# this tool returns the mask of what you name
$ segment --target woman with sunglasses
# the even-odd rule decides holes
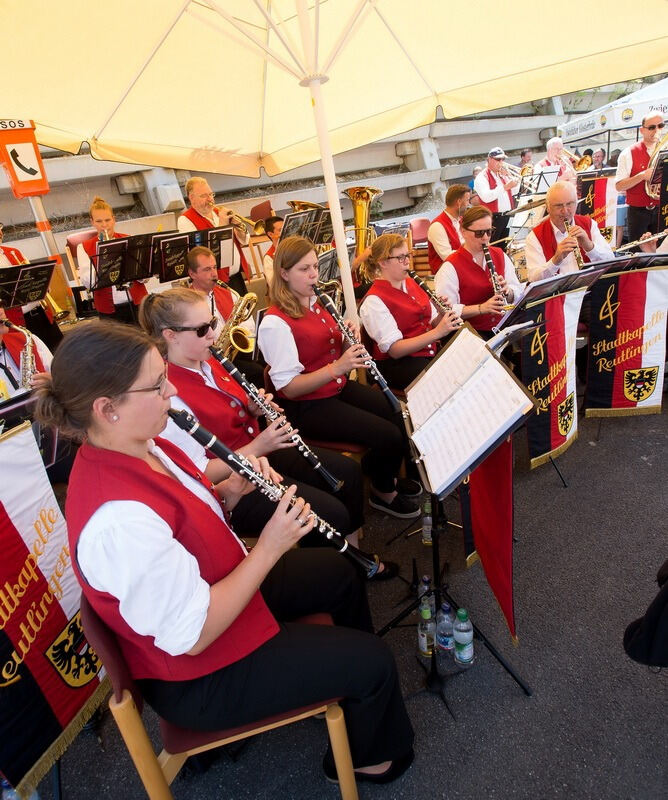
[[[359,781],[388,782],[406,770],[412,759],[413,732],[404,706],[392,653],[379,638],[371,634],[371,621],[363,583],[349,563],[331,548],[291,549],[313,527],[309,505],[290,488],[275,508],[254,549],[248,553],[227,522],[226,515],[252,487],[235,474],[215,487],[202,476],[201,457],[197,464],[169,442],[160,439],[175,390],[168,379],[164,361],[151,340],[137,329],[112,322],[85,322],[68,334],[54,356],[51,377],[39,391],[37,419],[82,442],[69,481],[66,512],[72,567],[89,602],[116,636],[131,673],[149,704],[173,724],[202,731],[237,726],[340,695]],[[330,612],[335,626],[304,625],[292,621],[312,612]],[[337,778],[329,752],[323,765],[329,778]],[[261,458],[253,465],[266,475],[269,467]]]
[[[407,274],[411,266],[407,241],[399,234],[383,234],[373,242],[369,264],[373,282],[360,307],[360,316],[365,329],[373,341],[372,356],[391,387],[402,391],[418,376],[437,352],[441,339],[457,328],[457,317],[451,312],[443,314],[433,304],[425,291]]]
[[[398,484],[397,477],[404,454],[402,432],[392,419],[390,407],[381,392],[347,379],[349,371],[363,367],[367,356],[363,345],[344,346],[341,334],[333,318],[316,300],[313,289],[318,280],[318,260],[312,241],[294,235],[280,242],[276,250],[270,295],[272,304],[265,314],[258,332],[258,344],[270,368],[269,376],[291,421],[298,426],[303,436],[321,440],[359,443],[369,448],[362,459],[362,469],[371,478],[369,505],[398,518],[412,518],[420,515],[419,505],[412,499],[421,493],[420,485],[410,480]]]
[[[325,468],[344,483],[336,497],[330,493],[327,485],[299,453],[290,438],[289,426],[282,426],[283,416],[261,431],[257,419],[261,412],[221,365],[211,355],[209,348],[215,342],[218,330],[218,318],[212,315],[206,297],[194,290],[181,287],[146,297],[140,309],[140,326],[158,342],[166,355],[170,379],[177,393],[172,399],[172,407],[187,409],[229,447],[257,457],[269,455],[271,466],[289,482],[296,482],[299,492],[319,514],[356,545],[363,520],[363,488],[360,468],[355,461],[337,453],[314,449]],[[254,536],[261,530],[273,512],[273,504],[264,496],[253,494],[241,499],[231,515],[236,530],[243,535]],[[170,420],[163,435],[183,449],[187,449],[189,437]],[[207,472],[215,481],[219,467],[214,458]],[[305,544],[319,544],[318,534],[314,533]]]
[[[501,318],[505,304],[513,302],[522,293],[522,285],[517,278],[514,266],[508,257],[500,248],[488,245],[493,231],[492,212],[482,205],[467,209],[461,220],[461,234],[464,244],[447,258],[436,275],[435,288],[437,295],[449,297],[456,315],[467,321],[485,338],[491,338],[493,328]],[[487,244],[504,295],[495,295],[491,277],[484,258],[483,243]]]

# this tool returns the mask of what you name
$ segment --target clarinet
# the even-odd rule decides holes
[[[578,270],[582,270],[584,267],[584,263],[581,250],[576,238],[576,246],[573,252],[574,256],[577,266]],[[568,221],[569,220],[564,220],[564,224],[566,233],[569,237],[571,235],[570,233],[571,227],[573,223]]]
[[[419,275],[414,269],[409,269],[408,274],[428,296],[437,309],[443,313],[448,313],[453,311],[452,306],[443,302],[438,295],[430,289],[426,282]],[[457,317],[456,326],[460,328],[463,324],[463,320]]]
[[[210,346],[209,349],[213,356],[260,409],[265,417],[272,422],[282,415],[271,404],[234,364],[231,360],[226,357],[221,349],[215,346]],[[334,492],[338,492],[345,483],[331,474],[322,464],[315,453],[311,450],[298,433],[294,432],[288,422],[291,435],[291,441],[295,443],[298,451],[318,473]]]
[[[500,283],[499,277],[494,264],[488,245],[483,242],[482,245],[482,249],[486,265],[489,271],[491,280],[495,294],[505,298],[505,295]]]
[[[313,286],[314,293],[320,302],[333,318],[338,328],[346,342],[350,345],[356,345],[361,343],[346,325],[341,315],[330,297],[326,294],[317,286]],[[377,365],[366,352],[365,366],[373,376],[389,403],[394,413],[402,414],[401,404],[390,388],[377,366]]]
[[[168,414],[177,426],[189,434],[198,442],[228,464],[231,469],[256,487],[273,502],[278,503],[287,491],[287,487],[273,482],[255,470],[249,460],[241,454],[231,450],[213,434],[201,426],[196,418],[184,410],[169,409]],[[327,542],[333,545],[340,553],[345,553],[363,569],[369,578],[376,574],[380,565],[380,561],[377,555],[368,554],[349,544],[345,538],[332,526],[313,512],[308,515],[315,520],[315,530],[323,534]],[[296,498],[292,497],[291,506],[295,503]]]

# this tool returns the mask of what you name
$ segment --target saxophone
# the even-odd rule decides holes
[[[31,332],[26,328],[16,325],[8,319],[3,318],[0,323],[8,328],[13,329],[22,333],[26,341],[20,357],[20,379],[22,387],[27,391],[31,391],[32,387],[31,382],[32,377],[37,371],[34,350],[34,344]]]
[[[250,318],[257,303],[257,297],[255,293],[249,292],[237,300],[215,343],[215,347],[223,352],[228,359],[237,351],[244,353],[252,352],[254,345],[252,339],[240,324]]]

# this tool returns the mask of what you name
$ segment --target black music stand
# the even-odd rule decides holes
[[[46,296],[53,272],[57,262],[54,258],[43,258],[24,264],[7,267],[0,269],[0,304],[5,308],[20,307],[29,303],[43,300]]]
[[[132,320],[136,323],[136,316],[133,303],[129,291],[129,283],[126,279],[125,272],[127,245],[127,237],[98,241],[95,254],[90,259],[90,292],[106,288],[114,288],[125,291],[126,296]]]
[[[439,539],[448,522],[441,503],[507,437],[520,427],[536,407],[536,402],[507,367],[492,352],[466,323],[407,389],[407,405],[402,404],[404,424],[423,487],[432,497],[432,566],[435,584],[433,591],[438,609],[444,597],[453,608],[460,606],[447,591],[447,584],[441,586],[441,571]],[[512,413],[501,416],[493,424],[493,434],[472,432],[465,443],[459,436],[458,444],[461,450],[453,449],[445,453],[441,441],[455,438],[457,426],[469,414],[476,414],[469,406],[471,395],[479,381],[498,380],[495,391],[512,393],[515,405]],[[460,672],[443,676],[438,673],[436,652],[434,648],[424,690],[438,694],[452,715],[445,692],[446,682]],[[528,696],[532,691],[479,628],[473,624],[474,633]],[[383,637],[419,606],[421,598],[416,598],[376,633]],[[434,382],[422,383],[435,366],[438,371]],[[444,397],[434,398],[434,390],[438,384],[445,393]],[[410,405],[417,415],[418,427],[414,428]],[[432,477],[440,481],[436,487],[432,483]],[[411,396],[420,389],[420,397]],[[470,354],[473,362],[465,361]]]

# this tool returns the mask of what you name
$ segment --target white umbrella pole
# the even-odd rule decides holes
[[[341,280],[346,309],[346,317],[357,323],[358,318],[350,265],[346,243],[346,239],[334,166],[331,145],[327,123],[320,79],[317,77],[310,80],[308,84],[311,92],[313,110],[318,138],[327,197],[329,204],[338,258],[340,266]]]

